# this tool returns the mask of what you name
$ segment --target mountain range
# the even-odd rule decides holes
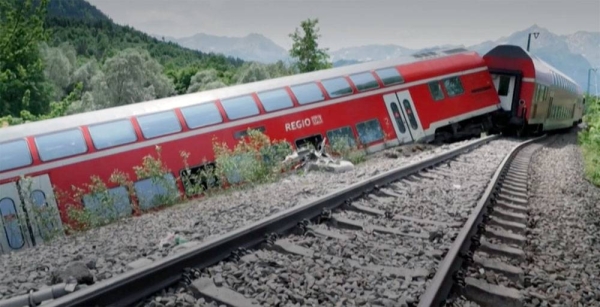
[[[567,35],[559,35],[537,25],[532,26],[496,40],[489,40],[473,46],[455,45],[432,46],[426,49],[443,49],[461,47],[475,51],[482,55],[498,44],[514,44],[526,48],[528,33],[539,32],[538,38],[531,37],[530,51],[572,78],[586,91],[588,68],[600,66],[600,32],[593,32],[581,31]],[[218,53],[239,58],[248,61],[254,61],[266,63],[272,63],[280,60],[286,62],[290,61],[288,51],[263,35],[255,33],[242,37],[224,37],[200,33],[189,37],[177,38],[154,35],[154,37],[179,44],[184,47],[201,51]],[[363,62],[386,59],[414,54],[425,49],[414,49],[392,44],[375,44],[344,48],[329,52],[330,58],[335,66],[340,66]]]

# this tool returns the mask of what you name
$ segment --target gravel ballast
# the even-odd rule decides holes
[[[233,191],[205,199],[193,201],[160,211],[125,220],[81,234],[59,239],[49,244],[32,249],[0,256],[2,267],[0,274],[0,300],[26,293],[29,289],[38,289],[51,282],[53,273],[76,263],[80,267],[82,262],[97,282],[114,276],[129,270],[128,264],[141,258],[155,260],[166,256],[182,246],[159,246],[159,242],[173,232],[189,241],[200,242],[211,236],[222,234],[263,218],[278,211],[291,207],[398,166],[424,159],[439,153],[466,144],[462,142],[436,148],[420,153],[414,152],[411,157],[406,157],[414,146],[405,147],[404,152],[393,149],[374,155],[367,161],[356,166],[354,170],[339,174],[313,172],[303,175],[291,175],[275,183],[262,185],[239,191]],[[519,142],[500,140],[483,146],[489,152],[504,151],[503,156]]]
[[[443,222],[461,225],[475,206],[497,167],[512,148],[517,144],[513,141],[499,141],[489,146],[483,146],[428,171],[401,180],[352,203],[363,207],[354,207],[359,211],[363,208],[381,210],[395,215],[426,220],[435,224],[393,218],[338,208],[332,212],[332,222],[313,227],[339,234],[332,237],[290,235],[283,239],[304,249],[307,254],[299,255],[273,251],[269,246],[253,253],[252,262],[224,261],[207,269],[202,277],[211,278],[265,306],[403,306],[408,302],[416,302],[428,285],[428,274],[434,272],[442,259],[443,250],[451,245],[454,236],[462,227],[443,226]],[[164,290],[156,296],[163,298],[169,297],[174,301],[180,301],[184,288]],[[346,220],[363,225],[362,229],[343,229]],[[393,276],[399,270],[406,270],[416,275],[406,280],[403,276]],[[383,266],[390,267],[378,273],[358,266]],[[154,297],[146,301],[146,306],[163,306]],[[386,228],[374,231],[372,225]],[[416,237],[402,235],[402,233],[421,235]],[[339,239],[340,234],[348,239]]]
[[[529,203],[531,217],[535,222],[531,230],[529,252],[533,259],[532,263],[524,268],[533,278],[531,287],[524,289],[528,293],[536,293],[535,302],[540,303],[544,301],[550,306],[600,306],[600,221],[600,188],[594,186],[583,178],[583,161],[580,149],[577,145],[576,132],[557,136],[533,156],[530,174],[532,181]]]

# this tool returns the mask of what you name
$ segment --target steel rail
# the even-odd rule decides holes
[[[546,138],[547,134],[523,142],[516,146],[505,158],[500,164],[473,212],[471,214],[448,251],[443,261],[438,267],[437,271],[429,286],[421,297],[419,302],[418,307],[427,307],[442,306],[450,293],[455,282],[455,274],[461,267],[473,243],[471,239],[476,233],[479,225],[482,223],[484,216],[488,208],[499,191],[502,182],[513,160],[522,149],[536,142]]]
[[[126,306],[140,301],[152,294],[172,285],[181,279],[186,268],[205,268],[229,257],[232,253],[241,248],[249,248],[256,245],[265,240],[265,235],[272,233],[282,234],[294,228],[301,221],[305,219],[311,220],[321,215],[325,209],[331,210],[342,205],[347,201],[358,198],[364,193],[388,184],[409,175],[434,166],[501,137],[498,135],[491,135],[461,146],[457,148],[441,154],[391,170],[332,192],[308,203],[298,205],[212,239],[203,242],[196,246],[176,254],[165,257],[143,267],[132,270],[53,300],[44,302],[43,306],[52,307],[81,306]],[[0,307],[4,304],[0,301]]]

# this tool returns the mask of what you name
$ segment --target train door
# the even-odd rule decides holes
[[[32,246],[29,229],[27,225],[27,219],[23,210],[23,205],[16,182],[12,182],[0,185],[0,228],[2,229],[0,232],[0,253],[6,253],[10,251],[15,251]]]
[[[390,117],[392,122],[398,139],[400,144],[412,142],[413,140],[405,124],[406,120],[404,115],[401,111],[400,105],[397,98],[396,94],[389,94],[384,96],[384,100]]]
[[[492,74],[494,84],[498,93],[500,100],[502,109],[506,111],[511,111],[512,107],[512,102],[514,97],[514,93],[516,77],[508,75],[502,75]]]
[[[3,254],[10,251],[16,251],[39,244],[52,235],[63,231],[62,224],[48,175],[44,175],[36,177],[31,177],[20,180],[18,183],[14,182],[0,185],[0,217],[0,248]]]
[[[414,141],[419,141],[425,137],[425,133],[423,129],[418,115],[415,110],[414,102],[408,90],[404,90],[395,93],[395,94],[400,105],[400,108],[405,119],[405,122],[408,128],[409,132],[411,136]]]
[[[63,233],[62,223],[48,174],[35,177],[29,177],[19,181],[21,195],[26,202],[25,206],[29,217],[31,230],[36,244],[42,243],[47,238],[57,233]]]

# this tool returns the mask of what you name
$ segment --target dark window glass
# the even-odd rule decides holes
[[[445,87],[447,92],[450,97],[456,96],[461,94],[464,93],[464,90],[461,82],[459,78],[460,77],[452,77],[447,79],[443,80],[444,87]]]
[[[418,125],[413,111],[410,102],[406,99],[403,100],[403,105],[410,124],[413,129],[418,129]]]
[[[266,112],[270,112],[291,107],[294,105],[291,98],[288,94],[286,90],[282,89],[278,89],[276,90],[268,91],[257,93],[258,96]]]
[[[297,99],[299,104],[306,104],[318,102],[324,100],[324,96],[321,90],[316,83],[309,83],[305,84],[293,86],[290,88]]]
[[[359,92],[360,91],[364,91],[377,88],[379,87],[379,85],[374,76],[369,72],[365,72],[363,73],[355,74],[349,76],[352,81],[356,86]]]
[[[0,216],[2,220],[4,235],[8,242],[9,248],[14,249],[18,249],[22,248],[25,244],[24,236],[21,229],[16,207],[15,203],[12,199],[8,198],[0,199]]]
[[[352,94],[352,89],[350,85],[344,77],[340,77],[338,78],[330,79],[321,81],[326,90],[331,98],[334,98],[346,95]]]
[[[138,181],[134,183],[134,187],[141,209],[146,210],[165,203],[165,201],[172,199],[177,196],[178,192],[174,176],[168,172],[163,177],[155,178],[149,178]]]
[[[404,80],[396,68],[392,67],[391,68],[387,68],[376,70],[375,72],[382,81],[384,85],[389,86],[389,85],[402,83],[405,81]]]
[[[360,140],[362,144],[368,144],[377,141],[382,140],[384,136],[379,121],[376,119],[374,119],[369,121],[357,124],[356,126],[359,136]]]
[[[0,144],[0,171],[3,171],[29,165],[32,163],[32,158],[26,141],[22,139],[23,140],[18,140]]]
[[[129,120],[121,120],[118,121],[94,125],[88,127],[93,143],[96,149],[102,149],[134,142],[138,139],[137,138],[133,126]]]
[[[399,130],[400,130],[401,133],[405,133],[406,132],[406,128],[404,124],[402,119],[402,115],[396,102],[392,102],[391,105],[391,109],[392,111]]]
[[[234,133],[234,138],[236,139],[240,139],[248,135],[248,129],[244,130],[238,131]],[[256,130],[261,132],[262,133],[266,132],[265,131],[265,127],[264,126],[260,126],[260,127],[251,128],[251,130]]]
[[[219,111],[214,102],[210,102],[192,106],[181,108],[181,111],[186,122],[189,128],[192,129],[210,125],[222,122],[222,117]]]
[[[132,211],[128,192],[125,187],[119,186],[121,187],[111,188],[104,192],[84,195],[83,200],[84,206],[89,210],[98,216],[102,216],[107,219],[111,220],[120,217],[131,215]]]
[[[441,86],[438,81],[436,81],[428,83],[428,86],[433,99],[436,101],[442,100],[444,97],[444,95]]]
[[[35,141],[39,154],[42,161],[48,161],[84,153],[87,151],[87,146],[82,133],[79,129],[73,129],[64,131],[56,133],[35,137]]]
[[[260,112],[254,100],[251,96],[247,95],[248,96],[244,96],[227,99],[223,99],[221,102],[229,119],[233,120],[251,116],[259,114]]]
[[[344,148],[345,146],[354,147],[356,144],[355,138],[352,131],[350,127],[343,127],[338,129],[327,131],[327,137],[329,142],[335,151],[340,149],[340,147]]]
[[[181,126],[177,117],[174,111],[168,111],[147,115],[137,117],[138,122],[142,131],[143,136],[147,139],[158,137],[181,131]]]
[[[510,82],[510,76],[500,76],[499,83],[498,94],[501,96],[507,96],[508,94]]]

